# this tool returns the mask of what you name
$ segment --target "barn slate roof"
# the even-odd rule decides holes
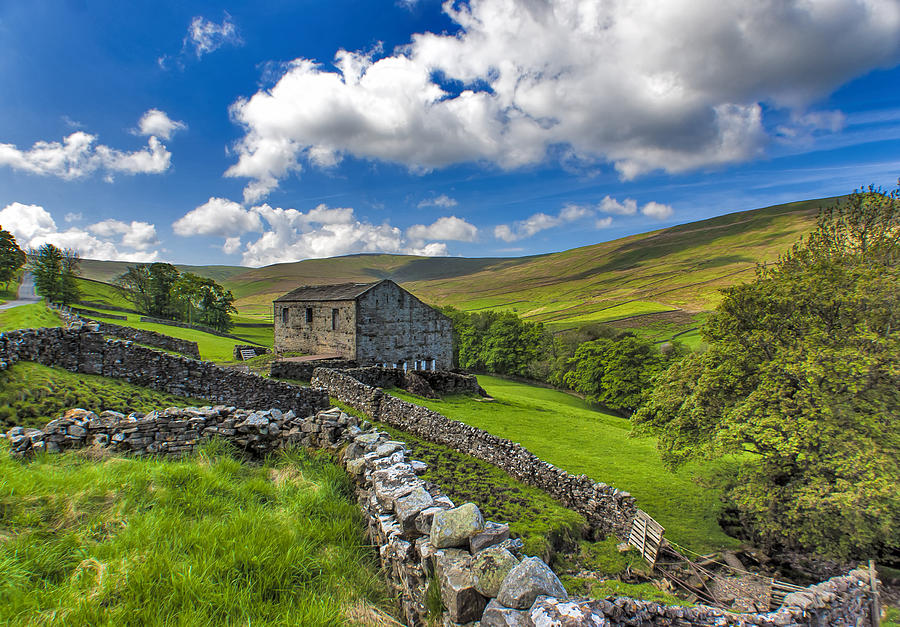
[[[347,283],[328,285],[301,286],[277,298],[274,302],[313,301],[335,301],[354,300],[382,281],[367,283]]]

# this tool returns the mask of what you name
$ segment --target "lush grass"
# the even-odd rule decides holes
[[[80,300],[130,309],[134,308],[133,303],[127,299],[124,291],[114,285],[94,280],[88,280],[80,277],[76,282],[80,292]]]
[[[78,407],[97,412],[108,410],[125,413],[191,405],[201,406],[209,403],[203,399],[181,397],[133,385],[124,381],[100,376],[77,373],[29,362],[20,362],[0,373],[0,430],[4,431],[13,426],[41,426],[50,420],[57,418],[67,409]]]
[[[42,302],[32,304],[23,305],[0,311],[0,331],[6,331],[24,328],[53,327],[63,326],[59,316]]]
[[[336,465],[302,452],[287,452],[258,465],[245,464],[232,457],[224,444],[215,441],[194,457],[179,461],[111,457],[95,461],[77,453],[42,455],[27,463],[11,459],[4,444],[0,444],[0,623],[12,625],[326,625],[367,624],[387,596],[377,570],[374,552],[364,541],[361,513],[353,501],[348,476]]]
[[[388,432],[394,437],[407,443],[414,458],[426,462],[430,467],[421,477],[437,484],[458,505],[468,502],[476,503],[486,519],[509,523],[511,534],[523,540],[526,554],[537,555],[548,561],[555,551],[570,549],[576,545],[582,534],[585,523],[583,516],[562,506],[543,491],[521,483],[497,467],[446,447],[426,441],[383,424],[376,423],[379,428]]]
[[[700,486],[693,480],[692,473],[708,471],[712,468],[690,467],[677,473],[671,473],[662,466],[654,439],[629,437],[630,424],[627,420],[597,410],[574,396],[558,391],[487,376],[479,376],[479,382],[496,401],[484,403],[467,396],[448,397],[441,401],[431,401],[397,391],[396,395],[440,412],[447,416],[520,443],[541,458],[575,474],[583,474],[631,493],[638,499],[638,505],[666,527],[666,537],[701,552],[737,545],[736,541],[722,531],[715,519],[720,505],[715,491]]]

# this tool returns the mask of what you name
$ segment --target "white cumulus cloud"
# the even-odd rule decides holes
[[[417,207],[421,208],[428,207],[434,207],[449,208],[457,206],[458,202],[445,194],[442,194],[436,197],[425,199],[418,203]]]
[[[198,58],[215,51],[225,45],[239,45],[243,43],[230,16],[226,13],[222,23],[217,23],[199,16],[193,18],[184,41],[185,47],[191,47]]]
[[[629,198],[621,202],[607,195],[598,205],[598,210],[605,213],[620,215],[634,215],[637,211],[637,202]]]
[[[241,253],[243,266],[258,266],[315,258],[321,258],[358,253],[384,253],[441,256],[448,255],[447,243],[428,240],[441,239],[471,241],[478,232],[474,226],[454,216],[439,219],[431,225],[415,225],[409,229],[413,235],[387,223],[377,224],[358,218],[352,208],[333,208],[321,204],[307,211],[260,205],[245,209],[238,203],[223,198],[211,198],[208,202],[189,212],[172,225],[177,235],[217,235],[225,237],[223,251],[227,254]],[[260,232],[255,238],[242,244],[242,235],[252,232]]]
[[[75,228],[60,230],[50,213],[40,206],[13,202],[0,211],[0,224],[14,235],[22,249],[37,248],[47,242],[61,248],[75,249],[82,258],[123,261],[148,262],[158,259],[158,251],[149,249],[158,243],[154,224],[136,221],[128,223],[112,219],[102,221],[89,226],[85,229]]]
[[[673,210],[671,206],[652,201],[644,205],[641,209],[642,214],[658,220],[664,220],[668,218],[673,214]]]
[[[173,223],[173,229],[176,234],[181,236],[202,235],[219,235],[226,237],[238,235],[250,231],[260,231],[262,227],[259,216],[256,212],[244,209],[239,203],[223,198],[211,197],[208,201],[192,210]]]
[[[550,152],[592,163],[611,163],[626,180],[654,170],[677,172],[758,157],[770,137],[763,118],[764,108],[815,117],[815,103],[852,78],[879,67],[891,67],[900,60],[900,5],[894,0],[790,0],[751,2],[740,0],[472,0],[467,3],[444,2],[444,11],[460,28],[449,34],[420,33],[391,53],[337,51],[332,68],[301,57],[287,65],[276,85],[234,103],[230,113],[246,132],[236,146],[237,161],[225,174],[249,179],[244,199],[253,203],[274,189],[282,178],[305,167],[333,166],[346,156],[399,163],[418,173],[462,162],[488,162],[509,169],[544,161]]]
[[[413,241],[434,240],[438,239],[470,242],[476,239],[478,232],[477,227],[455,216],[449,216],[440,218],[430,225],[417,224],[407,228],[407,236]]]
[[[38,175],[53,176],[68,180],[83,178],[95,172],[103,172],[109,181],[115,173],[136,174],[158,174],[170,169],[171,154],[156,136],[149,136],[146,148],[131,152],[118,150],[96,142],[97,136],[81,131],[76,131],[59,142],[38,141],[29,149],[20,149],[12,144],[0,143],[0,165]]]
[[[166,113],[156,108],[147,111],[140,119],[138,123],[138,132],[140,135],[160,137],[168,141],[174,133],[180,130],[185,130],[188,126],[183,122],[170,119]]]
[[[512,242],[530,237],[539,232],[581,219],[592,214],[593,210],[584,206],[569,204],[564,207],[558,215],[554,216],[541,212],[532,215],[526,219],[507,224],[497,225],[494,230],[495,237],[507,242]]]

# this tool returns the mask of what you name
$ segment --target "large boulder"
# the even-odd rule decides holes
[[[477,506],[472,503],[467,503],[459,507],[438,512],[434,514],[430,530],[431,542],[437,548],[467,546],[469,538],[483,530],[485,525],[483,517]]]
[[[471,567],[476,589],[483,595],[490,598],[496,597],[504,580],[509,573],[519,562],[507,549],[491,547],[478,553],[473,558]]]
[[[514,609],[526,609],[530,607],[538,596],[544,595],[566,600],[568,596],[561,582],[549,567],[540,559],[536,557],[527,557],[511,570],[503,582],[500,589],[497,599],[501,604]]]

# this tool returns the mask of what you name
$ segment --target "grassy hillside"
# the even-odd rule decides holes
[[[510,259],[457,259],[383,255],[360,255],[267,266],[231,276],[225,283],[238,299],[236,304],[243,313],[265,314],[271,312],[271,300],[301,284],[375,280],[391,277],[428,303],[455,306],[465,310],[512,310],[526,318],[562,328],[588,322],[608,322],[656,315],[656,321],[667,324],[676,332],[696,325],[689,315],[712,309],[719,301],[718,289],[752,277],[757,262],[774,260],[812,227],[819,206],[833,203],[834,198],[799,202],[732,214],[552,254]]]
[[[112,283],[115,279],[126,271],[128,266],[136,264],[131,262],[82,259],[79,265],[80,276],[108,283]],[[226,266],[220,265],[198,266],[174,264],[181,272],[191,272],[204,277],[212,278],[220,283],[231,276],[245,272],[246,268],[238,266]]]
[[[376,557],[364,537],[361,513],[353,500],[348,478],[338,466],[300,452],[285,453],[250,466],[231,456],[221,443],[210,444],[196,456],[180,461],[108,457],[95,461],[80,452],[40,456],[27,463],[10,458],[6,443],[0,444],[0,622],[5,625],[373,625],[389,595],[379,576]]]
[[[302,284],[368,282],[390,277],[430,304],[451,305],[470,311],[484,309],[511,310],[528,319],[544,322],[556,329],[592,322],[636,321],[640,331],[653,324],[661,339],[697,326],[694,314],[711,310],[719,300],[718,289],[752,278],[757,262],[773,261],[802,235],[811,230],[818,207],[835,202],[836,198],[791,203],[732,214],[552,254],[515,258],[432,258],[397,255],[356,255],[327,259],[315,259],[251,269],[228,266],[179,266],[179,268],[215,278],[234,293],[239,312],[248,319],[271,320],[271,300]],[[107,282],[125,269],[126,263],[86,261],[82,265],[82,276]]]
[[[428,401],[392,389],[391,393],[428,407],[449,417],[486,430],[494,434],[520,443],[542,459],[574,474],[585,474],[593,479],[632,493],[638,500],[638,505],[665,526],[667,537],[700,552],[736,545],[736,541],[723,533],[716,520],[719,505],[717,493],[694,482],[692,473],[712,469],[692,467],[673,474],[663,467],[653,439],[629,437],[631,426],[628,420],[598,411],[574,396],[555,390],[537,387],[488,376],[479,376],[479,382],[496,401],[483,402],[467,396],[448,397],[440,401]]]

